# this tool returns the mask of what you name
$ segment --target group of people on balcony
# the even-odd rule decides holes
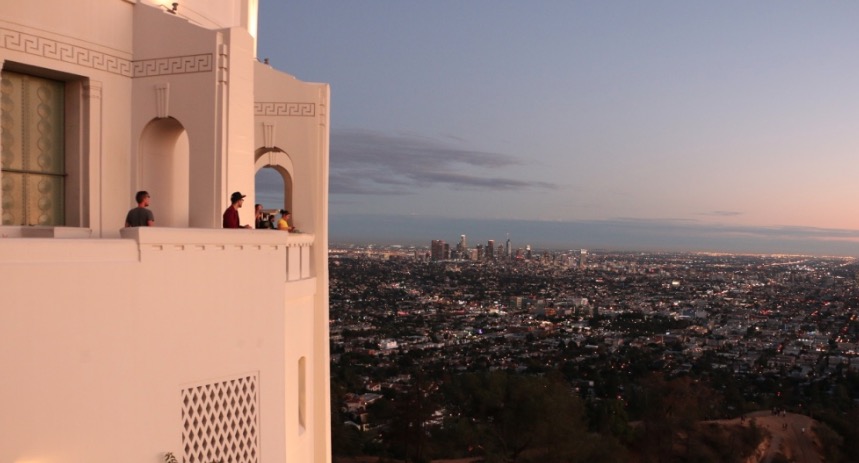
[[[281,217],[276,226],[274,224],[274,215],[267,216],[264,212],[261,204],[255,204],[255,229],[275,229],[290,232],[297,232],[296,228],[288,223],[291,216],[290,211],[283,209],[280,210]],[[231,204],[223,214],[223,228],[252,228],[249,224],[242,226],[239,220],[238,209],[242,207],[244,199],[246,196],[237,191],[231,195]]]
[[[255,229],[275,229],[290,232],[295,232],[297,231],[295,227],[290,225],[289,222],[291,215],[289,211],[284,209],[279,210],[281,217],[275,224],[275,214],[273,213],[269,214],[264,211],[262,204],[255,204]]]
[[[128,212],[125,222],[125,227],[154,226],[154,215],[148,207],[150,202],[150,194],[146,191],[138,191],[135,196],[137,206]],[[255,229],[275,229],[290,232],[297,232],[296,228],[289,224],[290,212],[284,209],[279,210],[281,217],[275,226],[274,219],[274,214],[267,216],[264,212],[261,204],[255,204]],[[223,228],[240,228],[251,229],[250,225],[240,225],[238,209],[242,207],[245,195],[237,191],[232,194],[230,198],[231,204],[225,211],[223,215]]]

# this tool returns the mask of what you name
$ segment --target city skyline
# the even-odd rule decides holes
[[[778,4],[649,2],[645,4],[470,2],[441,1],[424,4],[324,2],[282,5],[263,1],[258,55],[304,80],[331,82],[331,240],[381,243],[422,242],[465,234],[484,240],[512,235],[513,241],[534,246],[852,255],[859,255],[859,220],[851,200],[859,191],[851,176],[857,169],[859,92],[852,83],[859,70],[851,51],[859,33],[853,25],[859,6],[851,4],[819,5],[791,2]],[[259,202],[276,208],[278,185],[263,173],[257,176]],[[424,231],[445,224],[446,235]],[[489,226],[496,227],[494,236],[483,236]]]
[[[856,257],[848,242],[817,238],[831,231],[811,228],[794,228],[708,227],[691,224],[666,224],[644,221],[534,223],[529,221],[450,219],[399,217],[382,217],[374,225],[361,221],[350,222],[347,218],[334,216],[331,224],[351,231],[348,238],[332,234],[332,243],[361,245],[430,247],[431,240],[442,240],[453,247],[464,229],[471,249],[490,240],[503,244],[509,236],[513,249],[523,249],[529,246],[533,249],[557,251],[587,249],[606,251],[655,252],[703,252],[766,255],[778,254]],[[845,231],[845,240],[859,234]],[[618,245],[618,243],[633,243],[637,244]]]

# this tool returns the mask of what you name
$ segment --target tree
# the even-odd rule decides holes
[[[522,461],[602,461],[592,458],[595,454],[612,449],[604,461],[616,461],[621,450],[619,445],[604,445],[600,436],[588,434],[584,418],[584,407],[580,399],[566,382],[557,377],[545,377],[516,375],[500,372],[469,374],[456,377],[445,387],[446,402],[454,418],[450,425],[466,428],[475,441],[472,445],[484,449],[486,462],[499,461],[511,462]]]
[[[645,461],[671,461],[676,459],[677,455],[689,455],[692,448],[693,438],[700,420],[715,413],[720,402],[714,391],[705,384],[685,376],[666,380],[662,374],[656,373],[644,380],[644,413],[639,443]]]
[[[342,384],[332,379],[330,396],[331,402],[331,426],[332,454],[340,456],[352,456],[360,454],[362,449],[362,437],[359,431],[353,428],[344,425],[346,418],[340,410],[340,406],[346,393],[346,391]]]
[[[618,399],[606,399],[593,402],[591,409],[591,420],[592,428],[601,434],[614,436],[624,442],[628,442],[632,435],[632,431],[629,425],[628,418],[624,402]]]
[[[417,375],[404,394],[397,397],[393,403],[393,413],[389,429],[383,434],[389,441],[392,452],[402,457],[408,462],[422,462],[427,461],[427,447],[429,435],[429,423],[435,413],[439,408],[438,384],[433,381],[428,381],[422,375]]]

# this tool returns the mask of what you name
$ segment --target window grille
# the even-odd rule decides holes
[[[259,463],[258,436],[259,432],[258,417],[258,379],[255,374],[215,383],[190,388],[182,390],[182,440],[185,463]]]

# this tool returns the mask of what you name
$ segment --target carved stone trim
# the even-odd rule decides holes
[[[169,99],[170,83],[161,83],[154,86],[156,97],[156,105],[157,109],[156,116],[159,118],[165,118],[169,116]]]
[[[256,116],[282,116],[305,117],[314,117],[316,114],[316,107],[315,103],[283,102],[255,102],[254,109]]]
[[[179,74],[210,72],[214,71],[214,57],[212,53],[158,58],[145,60],[133,61],[77,45],[10,29],[0,27],[0,47],[10,50],[73,64],[128,77],[146,77]]]
[[[264,137],[264,147],[269,149],[274,148],[275,124],[271,123],[263,123]]]
[[[108,54],[83,47],[46,38],[31,34],[4,28],[0,28],[0,48],[4,48],[46,58],[87,67],[128,77],[132,77],[132,61]]]
[[[86,98],[94,100],[95,99],[102,99],[103,82],[90,79],[83,84],[84,96]]]
[[[133,62],[133,77],[145,77],[206,72],[211,72],[214,68],[213,64],[214,60],[212,54],[199,54],[193,55],[160,58],[136,61]]]

